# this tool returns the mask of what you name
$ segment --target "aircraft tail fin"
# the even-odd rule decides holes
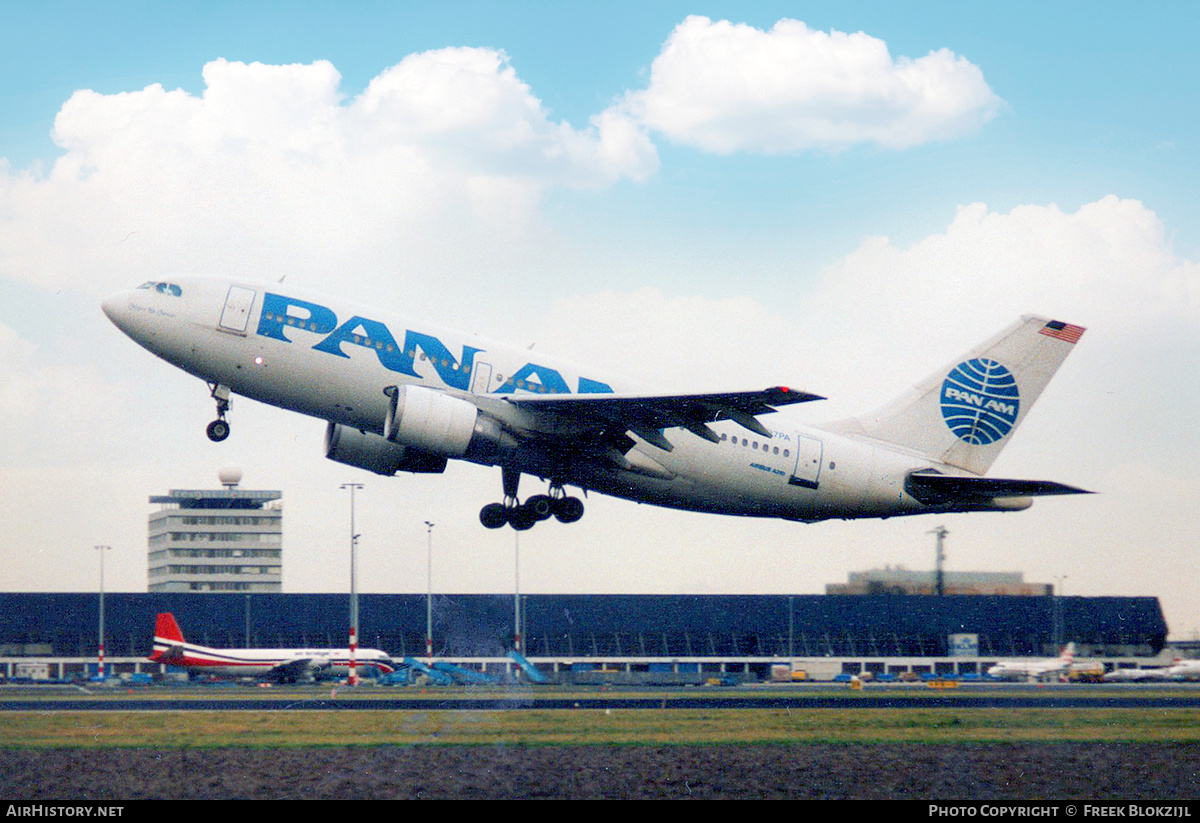
[[[912,389],[874,413],[838,424],[840,430],[909,449],[930,458],[979,475],[985,473],[1085,330],[1081,327],[1037,316],[1026,316],[915,385]]]
[[[156,640],[168,641],[176,643],[184,643],[184,638],[180,628],[172,613],[159,613],[156,620],[155,637]]]
[[[157,614],[153,644],[153,651],[148,659],[157,663],[164,663],[169,664],[177,662],[182,658],[183,635],[172,613]]]

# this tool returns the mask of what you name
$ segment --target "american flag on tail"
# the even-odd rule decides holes
[[[1058,321],[1048,321],[1039,333],[1073,344],[1077,342],[1085,331],[1084,327],[1068,324]]]

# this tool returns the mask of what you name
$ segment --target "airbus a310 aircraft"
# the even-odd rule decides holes
[[[543,519],[574,522],[584,514],[582,500],[565,492],[568,486],[676,509],[811,522],[831,518],[876,518],[927,513],[1019,510],[1030,506],[1032,496],[1080,493],[1081,489],[1049,481],[994,479],[983,476],[1085,329],[1046,318],[1026,316],[940,370],[876,413],[817,427],[766,424],[758,418],[788,405],[822,398],[787,387],[705,394],[664,393],[524,350],[278,284],[196,278],[144,284],[105,299],[104,312],[122,331],[155,355],[208,382],[218,412],[207,433],[214,442],[229,436],[229,403],[233,393],[328,421],[324,446],[327,458],[381,474],[443,471],[451,458],[502,468],[503,501],[485,505],[479,515],[484,527],[526,529]],[[549,481],[547,493],[518,500],[518,482],[524,473]]]

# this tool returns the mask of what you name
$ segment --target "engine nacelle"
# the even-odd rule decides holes
[[[439,473],[445,470],[448,457],[389,441],[377,434],[330,422],[327,428],[325,440],[326,457],[337,462],[389,476],[401,471],[421,473]]]
[[[485,463],[494,462],[503,452],[517,447],[517,441],[497,420],[483,413],[472,403],[423,386],[388,386],[384,390],[390,401],[384,424],[385,436],[330,422],[326,434],[326,455],[329,459],[384,475],[391,475],[400,471],[438,473],[444,471],[448,458],[463,458]]]
[[[519,444],[513,435],[494,417],[483,413],[471,402],[426,387],[410,386],[388,386],[384,390],[390,401],[384,424],[385,436],[389,441],[435,454],[493,464],[506,452],[517,448]]]
[[[997,497],[992,499],[992,504],[996,509],[1004,511],[1018,511],[1027,509],[1031,507],[1033,503],[1033,498],[1026,496],[1012,496],[1008,497]]]
[[[473,403],[421,386],[389,386],[385,390],[390,402],[384,425],[384,434],[387,440],[449,457],[461,457],[465,455],[475,432],[479,411]]]

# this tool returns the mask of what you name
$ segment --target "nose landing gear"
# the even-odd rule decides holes
[[[506,524],[519,531],[527,530],[537,523],[553,517],[563,523],[573,523],[580,519],[584,512],[584,504],[578,498],[566,495],[561,482],[552,481],[548,494],[532,495],[522,505],[516,496],[521,472],[508,468],[503,468],[503,479],[505,498],[503,503],[489,503],[480,510],[480,521],[483,526],[490,529],[500,528]]]
[[[209,382],[210,394],[216,402],[217,414],[217,419],[208,424],[206,431],[208,438],[215,442],[221,442],[229,436],[230,428],[225,416],[230,406],[230,389],[226,386]]]

